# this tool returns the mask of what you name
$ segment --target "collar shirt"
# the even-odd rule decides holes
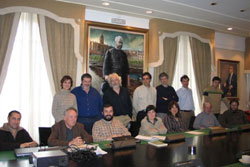
[[[179,98],[179,102],[180,110],[190,110],[194,111],[195,107],[194,109],[194,103],[193,99],[192,90],[189,88],[185,88],[183,87],[181,88],[176,92]]]
[[[99,93],[95,88],[91,87],[90,88],[89,92],[87,94],[82,88],[82,86],[80,86],[73,89],[72,92],[76,97],[77,103],[78,112],[78,116],[81,117],[90,118],[99,116],[101,119],[102,115],[101,113],[102,111],[102,99]]]
[[[214,115],[213,113],[209,113],[209,114],[203,111],[202,113],[198,114],[198,115],[195,120],[193,125],[194,129],[208,128],[211,127],[216,126],[220,126],[220,125],[218,121]]]
[[[108,140],[108,138],[114,135],[121,135],[126,136],[131,135],[127,128],[118,120],[114,118],[112,119],[114,120],[108,121],[102,119],[96,122],[95,123],[92,130],[92,134],[93,136],[94,142],[100,141],[104,141]]]
[[[133,106],[137,114],[140,111],[145,110],[148,105],[152,105],[156,106],[156,89],[153,87],[152,86],[148,87],[142,85],[138,87],[137,87],[135,91],[134,90],[133,99]]]

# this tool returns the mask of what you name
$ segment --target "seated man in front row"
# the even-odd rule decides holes
[[[84,128],[84,125],[80,123],[77,122],[77,110],[74,108],[71,107],[65,111],[64,115],[64,119],[52,126],[52,131],[50,137],[49,135],[48,144],[50,146],[67,146],[74,145],[78,146],[84,144],[86,141],[86,143],[90,143],[93,141],[92,136],[87,133]]]
[[[222,126],[226,128],[231,128],[235,126],[244,124],[248,124],[248,121],[245,112],[239,109],[238,110],[239,102],[235,99],[230,102],[230,109],[226,111],[221,115],[220,114],[219,120]]]
[[[95,142],[100,141],[112,140],[113,137],[126,136],[131,135],[130,132],[128,132],[127,128],[118,120],[114,118],[113,119],[114,110],[113,112],[113,107],[109,104],[105,104],[103,107],[103,111],[102,113],[104,118],[96,122],[95,123],[93,127],[92,132],[93,138]]]
[[[0,129],[0,151],[8,150],[12,150],[18,148],[32,147],[36,147],[37,145],[37,143],[31,138],[29,134],[24,128],[20,127],[21,115],[21,113],[17,111],[13,110],[15,111],[11,111],[8,115],[8,123],[5,123]]]
[[[211,127],[216,127],[220,126],[220,125],[214,114],[213,115],[211,108],[212,110],[212,106],[210,102],[204,102],[203,106],[203,110],[205,110],[199,114],[198,115],[195,119],[193,126],[194,129],[203,129]]]

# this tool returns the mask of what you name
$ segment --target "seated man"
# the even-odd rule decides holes
[[[24,128],[20,127],[21,115],[21,113],[17,111],[13,110],[15,111],[11,111],[8,115],[8,123],[5,123],[0,129],[0,151],[9,150],[13,150],[17,148],[34,147],[38,146],[37,145],[37,143],[31,138],[29,134]]]
[[[239,103],[238,101],[234,99],[230,103],[230,109],[224,112],[219,118],[219,120],[222,126],[227,128],[231,128],[235,126],[244,124],[248,124],[248,121],[246,116],[244,112],[244,111],[238,109]]]
[[[102,113],[104,118],[96,122],[95,123],[92,130],[93,138],[95,142],[100,141],[112,140],[113,137],[116,137],[132,135],[128,132],[127,128],[118,120],[114,118],[113,119],[114,110],[113,112],[113,107],[109,104],[105,104],[103,107],[103,111]]]
[[[211,111],[212,106],[211,103],[207,102],[204,102],[203,106],[203,110],[204,110],[202,113],[198,114],[198,115],[195,120],[193,126],[194,129],[202,129],[211,127],[220,126],[219,122],[218,121],[214,115]]]
[[[75,108],[69,107],[64,113],[64,120],[62,120],[54,125],[53,125],[52,129],[51,134],[48,140],[48,145],[51,146],[65,146],[76,145],[76,146],[84,144],[85,142],[88,143],[92,142],[92,136],[87,133],[84,128],[83,124],[79,123],[77,123],[77,111]]]

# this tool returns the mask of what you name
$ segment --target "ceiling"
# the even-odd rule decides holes
[[[158,18],[190,24],[204,27],[213,29],[217,31],[222,32],[230,33],[242,36],[250,36],[250,0],[104,0],[57,0],[60,1],[72,3],[81,4],[86,6],[86,8],[126,15],[130,15],[138,17],[147,18]],[[108,6],[103,6],[101,2],[108,2],[111,4]],[[229,31],[228,32],[227,28],[232,26],[233,30]],[[145,13],[150,10],[154,13],[150,14]],[[211,5],[211,3],[218,3],[215,5]]]

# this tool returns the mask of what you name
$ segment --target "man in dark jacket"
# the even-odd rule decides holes
[[[48,140],[48,145],[51,146],[65,146],[76,145],[76,146],[84,144],[86,141],[86,143],[90,143],[93,141],[92,136],[87,133],[84,128],[84,125],[80,123],[77,122],[77,111],[76,109],[71,107],[72,108],[67,109],[64,114],[64,120],[62,120],[54,125],[53,125],[51,134]]]
[[[113,73],[117,73],[122,79],[122,87],[126,87],[130,85],[129,72],[129,67],[126,53],[122,50],[123,43],[123,39],[121,36],[117,36],[115,39],[115,44],[116,42],[115,48],[108,49],[105,55],[103,67],[103,75],[106,81],[108,79],[108,75]]]
[[[17,148],[33,147],[37,146],[37,142],[33,141],[29,134],[24,128],[20,127],[21,115],[21,113],[17,111],[13,110],[15,111],[11,111],[8,115],[8,123],[4,123],[3,127],[0,128],[0,151],[9,150],[13,150]]]

